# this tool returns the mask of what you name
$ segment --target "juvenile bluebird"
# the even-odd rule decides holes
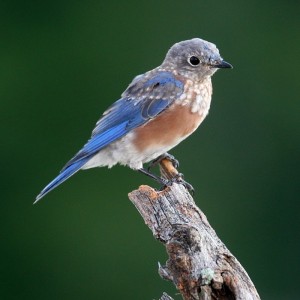
[[[198,38],[177,43],[170,48],[162,64],[158,67],[141,75],[136,76],[126,90],[122,94],[120,99],[110,106],[103,114],[92,133],[91,137],[81,150],[66,164],[57,177],[46,186],[36,198],[36,202],[48,193],[81,169],[105,166],[111,167],[118,163],[139,171],[166,185],[166,180],[153,174],[149,170],[143,168],[143,164],[168,156],[167,152],[195,131],[207,115],[210,107],[212,92],[211,76],[220,68],[233,68],[230,64],[223,60],[214,44]]]

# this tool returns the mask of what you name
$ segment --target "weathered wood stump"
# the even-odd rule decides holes
[[[171,186],[166,188],[162,191],[157,191],[150,187],[144,185],[129,194],[129,198],[138,210],[147,225],[153,233],[154,237],[165,245],[169,258],[164,266],[159,265],[159,273],[162,278],[173,282],[185,300],[229,299],[244,300],[256,300],[261,299],[247,273],[238,261],[230,252],[216,234],[204,214],[196,205],[192,197],[183,185],[175,183]],[[171,178],[178,174],[171,162],[166,159],[161,162],[161,172],[164,177]],[[160,300],[173,299],[164,293]]]

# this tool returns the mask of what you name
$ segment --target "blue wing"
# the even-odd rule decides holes
[[[183,93],[183,83],[177,79],[169,72],[161,72],[151,76],[143,75],[136,78],[122,95],[122,98],[117,101],[104,113],[102,118],[98,121],[90,139],[78,153],[67,163],[58,176],[45,187],[37,197],[35,203],[48,193],[70,177],[83,167],[87,161],[102,149],[111,143],[122,137],[135,128],[144,124],[152,118],[158,115]]]

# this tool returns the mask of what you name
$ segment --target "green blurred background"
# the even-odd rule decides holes
[[[195,134],[171,152],[181,161],[181,170],[197,190],[195,200],[205,213],[218,234],[247,270],[263,299],[295,299],[298,294],[299,272],[299,158],[300,140],[299,107],[300,1],[194,1],[71,1],[64,0],[28,1],[0,1],[0,21],[1,43],[0,49],[1,157],[1,196],[0,299],[158,299],[164,291],[179,299],[172,284],[161,279],[157,273],[157,261],[164,263],[167,257],[163,246],[155,240],[126,195],[141,184],[155,184],[136,172],[120,166],[110,169],[94,169],[80,173],[51,193],[36,206],[32,205],[35,197],[87,140],[95,123],[104,110],[117,99],[135,75],[140,74],[159,65],[169,47],[176,42],[195,37],[201,37],[217,44],[223,57],[235,66],[233,70],[221,70],[213,77],[214,93],[210,115]]]

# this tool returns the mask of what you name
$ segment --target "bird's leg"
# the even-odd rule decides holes
[[[142,168],[138,170],[140,172],[155,180],[157,182],[163,185],[162,186],[161,190],[168,186],[171,186],[173,182],[180,184],[182,184],[193,196],[194,194],[194,189],[192,185],[184,180],[184,176],[182,173],[178,173],[177,169],[179,165],[179,162],[175,159],[176,158],[168,153],[165,153],[154,160],[150,163],[147,169]],[[150,172],[150,169],[159,164],[161,164],[167,173],[169,178],[167,179],[158,176]],[[167,161],[162,161],[165,160]]]
[[[172,185],[173,182],[180,184],[181,184],[189,191],[191,195],[194,195],[194,189],[191,184],[190,184],[184,180],[184,176],[183,174],[178,172],[176,168],[174,166],[172,162],[167,159],[165,159],[160,163],[161,171],[162,175],[163,173],[163,178],[166,177]]]
[[[158,165],[163,159],[167,159],[167,160],[171,161],[175,169],[177,169],[179,166],[179,161],[172,155],[168,153],[165,153],[163,154],[149,163],[147,170],[149,172],[151,169],[152,168]]]
[[[148,170],[141,168],[142,169],[138,169],[138,171],[148,176],[153,179],[157,182],[161,184],[162,184],[161,190],[168,186],[171,186],[174,182],[180,184],[182,184],[193,196],[195,191],[192,185],[185,181],[183,178],[184,177],[182,173],[179,173],[177,174],[172,178],[168,180],[160,177],[154,174],[149,172]]]
[[[165,179],[158,176],[154,174],[149,172],[150,171],[143,168],[139,169],[138,170],[138,171],[144,174],[153,179],[159,183],[163,185],[163,188],[172,184],[172,181],[170,180]]]

